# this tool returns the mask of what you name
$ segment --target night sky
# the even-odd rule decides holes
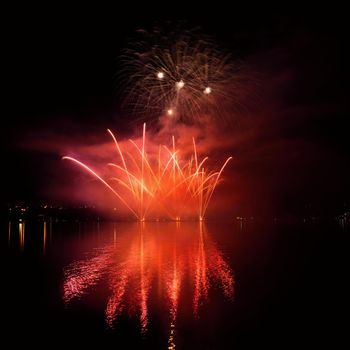
[[[231,153],[237,158],[232,171],[234,181],[228,180],[230,195],[235,202],[235,213],[245,215],[257,214],[266,210],[273,214],[298,214],[308,210],[317,214],[340,213],[350,208],[350,181],[348,81],[349,58],[347,54],[346,11],[341,8],[317,8],[312,9],[285,7],[282,11],[250,6],[233,9],[212,4],[189,9],[178,4],[170,16],[165,9],[170,4],[164,3],[164,8],[154,7],[141,8],[134,4],[128,8],[101,9],[39,8],[8,9],[2,45],[5,95],[3,99],[1,135],[2,183],[0,197],[2,204],[24,200],[32,202],[50,201],[56,203],[60,199],[55,195],[62,181],[61,153],[49,148],[41,150],[34,146],[41,140],[52,141],[72,138],[72,143],[99,135],[105,138],[104,130],[108,127],[126,134],[130,133],[132,121],[120,108],[120,99],[115,87],[119,67],[118,58],[133,37],[136,29],[150,28],[157,23],[185,21],[189,28],[200,26],[205,33],[214,37],[218,45],[249,66],[259,77],[257,98],[252,97],[251,108],[232,133]]]

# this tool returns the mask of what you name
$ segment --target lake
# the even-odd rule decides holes
[[[346,315],[348,248],[348,231],[336,222],[283,223],[279,222],[263,223],[252,220],[193,222],[152,222],[134,223],[85,221],[87,222],[21,221],[1,221],[1,262],[2,338],[10,341],[11,347],[23,346],[48,347],[54,346],[79,347],[95,345],[125,349],[244,349],[263,346],[282,349],[291,347],[324,345],[327,341],[334,347],[345,338],[346,326],[340,321],[342,314]]]

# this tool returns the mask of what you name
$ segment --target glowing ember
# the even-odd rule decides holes
[[[181,79],[180,81],[176,83],[176,87],[179,89],[183,88],[185,84]]]
[[[110,179],[105,179],[87,165],[72,157],[66,156],[62,158],[76,163],[102,183],[138,220],[143,221],[147,219],[164,218],[180,221],[182,217],[196,217],[202,222],[215,189],[219,182],[222,172],[232,157],[227,158],[221,168],[216,171],[209,171],[203,167],[209,157],[198,159],[195,140],[193,138],[193,155],[188,159],[183,159],[180,150],[176,148],[174,136],[172,140],[172,149],[166,146],[159,145],[158,155],[147,153],[146,148],[146,123],[143,128],[142,145],[138,146],[135,141],[129,140],[132,146],[133,153],[123,151],[112,131],[108,130],[115,144],[119,161],[115,163],[108,163],[109,168],[113,171]]]
[[[210,94],[211,92],[211,88],[210,87],[206,87],[204,91],[205,94]]]

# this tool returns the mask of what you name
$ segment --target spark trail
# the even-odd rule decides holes
[[[73,162],[89,173],[106,187],[129,211],[138,220],[156,219],[163,218],[179,221],[182,217],[191,218],[196,217],[201,221],[204,217],[214,192],[221,179],[222,172],[232,158],[228,157],[219,170],[215,171],[204,168],[208,157],[199,160],[195,139],[193,137],[193,154],[187,158],[182,155],[181,149],[177,149],[174,136],[172,139],[172,148],[159,144],[157,157],[146,151],[147,142],[146,137],[146,123],[143,124],[142,143],[139,147],[135,141],[129,139],[133,152],[123,151],[115,136],[111,130],[107,130],[111,136],[115,145],[118,162],[111,162],[107,164],[113,174],[108,178],[101,176],[89,166],[77,159],[69,156],[64,156],[63,159]]]

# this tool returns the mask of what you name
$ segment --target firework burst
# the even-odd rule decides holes
[[[221,174],[232,157],[227,158],[222,167],[215,171],[209,170],[205,166],[209,157],[199,158],[197,153],[195,140],[193,138],[193,154],[188,158],[184,157],[181,152],[176,146],[175,138],[172,136],[172,143],[170,147],[159,145],[158,152],[148,153],[146,149],[146,123],[143,127],[142,144],[138,145],[135,141],[129,140],[131,149],[123,150],[111,130],[107,130],[113,140],[116,148],[117,162],[109,162],[110,177],[103,177],[90,167],[77,159],[69,156],[64,156],[63,159],[69,160],[77,164],[97,179],[139,220],[166,218],[178,221],[182,218],[196,217],[201,221],[204,217],[213,194],[220,180]]]
[[[165,36],[160,29],[150,33],[143,31],[138,31],[142,38],[138,40],[132,49],[128,49],[123,56],[123,69],[121,73],[120,80],[125,99],[123,104],[131,109],[132,113],[141,119],[149,121],[157,120],[163,116],[167,117],[177,122],[196,123],[209,119],[225,119],[233,103],[238,97],[237,92],[242,90],[238,87],[241,68],[237,62],[233,62],[229,55],[218,50],[211,40],[201,35],[185,32],[180,35],[172,33]]]

